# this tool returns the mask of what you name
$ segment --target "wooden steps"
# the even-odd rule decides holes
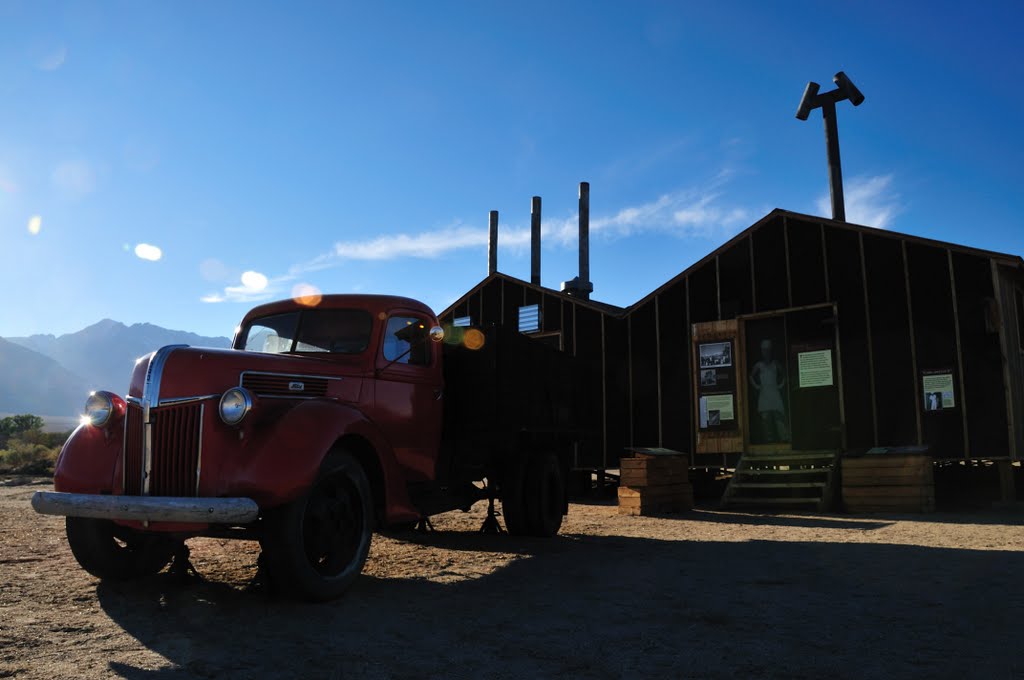
[[[748,508],[761,507],[781,509],[786,507],[825,510],[831,507],[838,454],[834,451],[800,451],[771,453],[763,452],[742,454],[721,501],[722,507],[741,506]]]

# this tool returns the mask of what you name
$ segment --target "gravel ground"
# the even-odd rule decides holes
[[[700,509],[684,514],[651,518],[619,516],[611,503],[574,504],[558,538],[546,540],[480,535],[484,505],[467,514],[452,513],[435,518],[436,533],[376,538],[364,574],[344,599],[324,605],[297,604],[247,587],[255,574],[257,544],[200,538],[189,543],[202,581],[181,585],[165,573],[130,584],[103,584],[79,569],[66,545],[61,518],[37,516],[28,505],[32,492],[50,487],[47,479],[0,479],[0,677],[53,678],[214,678],[288,677],[303,678],[555,677],[636,678],[893,678],[1024,678],[1024,662],[1018,641],[1024,609],[1024,513],[1018,508],[920,516],[766,515]]]

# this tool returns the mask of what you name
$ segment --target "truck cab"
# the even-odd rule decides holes
[[[83,568],[101,579],[128,579],[160,571],[193,536],[216,535],[260,540],[263,562],[274,581],[299,598],[321,600],[340,596],[363,569],[374,529],[411,525],[433,514],[501,498],[511,533],[553,535],[567,507],[565,492],[572,423],[531,428],[529,422],[489,422],[486,413],[515,413],[517,407],[497,404],[509,391],[498,384],[504,372],[487,373],[497,365],[511,366],[514,342],[493,329],[441,329],[433,312],[421,302],[397,296],[330,295],[315,299],[285,300],[255,307],[241,320],[229,351],[169,345],[136,360],[124,396],[102,390],[89,395],[82,422],[65,444],[56,464],[53,492],[37,492],[31,501],[38,512],[65,516],[70,548]],[[465,408],[489,399],[495,403],[480,413]],[[520,337],[529,353],[541,345]]]

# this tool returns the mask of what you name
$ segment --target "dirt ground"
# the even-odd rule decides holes
[[[100,583],[77,567],[66,544],[61,518],[37,516],[28,505],[32,492],[50,486],[45,479],[0,479],[0,677],[53,678],[215,678],[287,677],[304,678],[555,677],[832,678],[1024,678],[1024,655],[1019,642],[1024,609],[1024,512],[1017,508],[921,516],[765,515],[701,509],[680,515],[646,518],[619,516],[611,503],[574,504],[559,537],[547,540],[478,534],[485,507],[436,518],[437,533],[393,538],[377,536],[364,574],[344,599],[324,605],[299,604],[246,588],[255,573],[256,544],[199,538],[190,543],[202,581],[180,585],[165,573],[130,585]]]

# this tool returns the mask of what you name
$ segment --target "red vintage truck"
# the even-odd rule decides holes
[[[53,492],[37,492],[31,501],[37,512],[65,516],[68,542],[80,566],[100,579],[129,579],[159,572],[176,556],[187,558],[186,539],[198,536],[236,537],[261,542],[261,561],[274,585],[301,599],[326,600],[340,596],[362,570],[374,530],[411,526],[436,514],[489,501],[488,526],[495,529],[494,499],[500,500],[505,524],[510,534],[548,536],[556,534],[567,511],[567,478],[571,452],[581,437],[580,412],[586,402],[572,357],[506,327],[441,329],[431,309],[416,300],[394,296],[328,295],[316,301],[288,300],[259,306],[244,316],[229,351],[168,345],[136,361],[125,397],[103,390],[89,395],[82,423],[65,444],[56,463]]]

